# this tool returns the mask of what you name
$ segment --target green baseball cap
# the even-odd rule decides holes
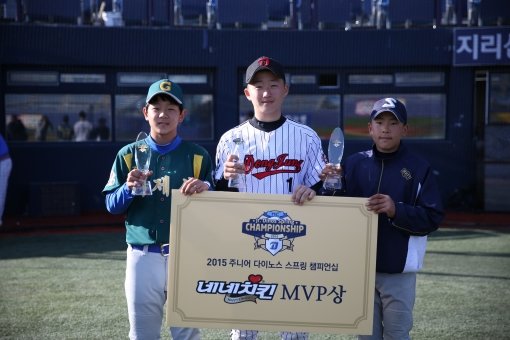
[[[146,100],[147,105],[151,99],[156,95],[161,94],[165,94],[170,96],[178,102],[179,104],[183,105],[183,93],[181,88],[178,84],[174,83],[167,79],[162,79],[150,85],[148,92]]]

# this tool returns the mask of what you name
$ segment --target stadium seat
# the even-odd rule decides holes
[[[148,24],[148,12],[149,0],[123,0],[122,18],[126,26],[135,25],[139,26]]]
[[[50,1],[38,0],[23,0],[25,13],[27,21],[32,22],[61,23],[67,23],[76,24],[81,16],[82,16],[80,0],[54,0]]]
[[[173,25],[174,19],[173,21],[174,10],[172,6],[171,7],[172,2],[167,0],[152,0],[152,6],[149,13],[150,19],[150,25],[159,26],[169,26]]]
[[[361,0],[353,9],[356,16],[356,20],[355,24],[359,26],[370,26],[372,25],[371,21],[372,9],[372,0]],[[358,6],[360,7],[355,7]]]
[[[291,2],[288,0],[269,0],[267,4],[268,4],[268,28],[279,27],[292,27],[292,22],[290,6],[291,6]],[[293,9],[292,14],[295,14],[295,9]]]
[[[314,18],[314,13],[312,10],[312,5],[311,0],[295,0],[295,8],[296,24],[298,29],[308,29],[316,27],[316,21]]]
[[[506,0],[482,0],[480,6],[480,14],[482,21],[482,26],[499,26],[506,25],[510,24],[510,3]]]
[[[20,21],[20,11],[21,13],[19,1],[15,0],[4,0],[2,1],[0,0],[0,21],[10,21],[8,22]]]
[[[105,5],[104,11],[113,11],[113,0],[92,0],[92,2],[96,2],[98,6],[99,7],[104,1]]]
[[[219,29],[227,27],[244,28],[259,28],[266,29],[268,20],[267,1],[265,0],[217,0],[217,28]]]
[[[104,5],[103,12],[111,12],[113,7],[112,0],[85,0],[80,2],[83,7],[82,12],[83,24],[91,24],[96,25],[105,24],[102,22],[102,18],[99,18],[99,12],[102,2]],[[26,1],[22,0],[20,1]],[[71,0],[74,1],[76,0]]]
[[[439,13],[436,13],[436,17],[441,20],[440,21],[442,25],[457,25],[458,21],[458,15],[457,11],[456,0],[439,0],[439,10],[438,8]]]
[[[436,21],[435,10],[435,2],[431,0],[391,0],[389,4],[389,17],[392,27],[426,26],[430,26],[434,25]]]
[[[174,20],[175,25],[194,26],[203,26],[207,24],[207,0],[181,0],[173,3],[178,5],[176,7],[174,4]]]
[[[317,11],[317,20],[319,29],[344,27],[346,29],[350,29],[353,23],[356,19],[357,12],[361,11],[361,0],[316,0],[315,4]]]
[[[510,22],[510,6],[504,4],[505,0],[482,0],[480,3],[480,23],[469,22],[468,17],[469,9],[468,0],[450,0],[453,5],[453,11],[447,13],[447,0],[439,0],[441,23],[444,25],[465,25],[476,26],[479,24],[483,26],[496,26],[508,25]]]

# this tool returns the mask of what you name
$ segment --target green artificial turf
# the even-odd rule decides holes
[[[99,232],[79,234],[0,235],[0,339],[126,339],[129,328],[124,294],[125,243],[123,232]],[[429,237],[428,250],[424,267],[418,276],[414,327],[412,333],[413,339],[509,339],[510,329],[510,293],[510,233],[485,230],[451,229],[441,229]],[[229,329],[202,329],[202,339],[229,339]],[[353,335],[310,334],[310,340],[343,339],[354,339]],[[259,340],[279,339],[276,332],[260,332]],[[164,330],[162,339],[170,339]]]

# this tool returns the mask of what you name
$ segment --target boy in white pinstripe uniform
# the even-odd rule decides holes
[[[282,114],[282,104],[289,90],[285,80],[285,73],[282,65],[272,58],[260,57],[249,66],[246,73],[246,87],[243,92],[253,106],[254,114],[253,118],[228,131],[220,138],[216,154],[216,170],[217,190],[229,190],[227,184],[228,180],[244,173],[246,177],[245,187],[238,190],[254,193],[289,194],[294,203],[300,205],[313,198],[322,186],[319,176],[325,165],[325,158],[320,139],[315,131],[309,127],[286,118]],[[237,132],[241,133],[244,144],[244,162],[238,162],[232,148],[234,136]],[[238,330],[234,329],[231,334],[232,340],[245,339],[257,339],[257,330]],[[308,332],[286,332],[280,332],[282,340],[308,339]]]

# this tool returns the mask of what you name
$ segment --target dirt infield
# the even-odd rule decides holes
[[[2,235],[23,234],[27,234],[31,235],[41,233],[76,233],[99,232],[124,232],[124,215],[113,215],[106,212],[99,212],[87,214],[63,216],[50,216],[32,217],[28,216],[8,217],[4,218],[3,226],[0,229],[0,238]]]
[[[510,232],[510,212],[471,212],[451,211],[447,211],[444,219],[440,226],[443,228],[469,228],[490,229]]]
[[[87,214],[66,216],[54,216],[32,217],[26,216],[12,217],[5,217],[3,226],[0,229],[0,237],[3,235],[45,233],[76,233],[99,232],[124,232],[123,215],[113,215],[106,212],[99,212]],[[510,213],[477,212],[447,211],[445,218],[441,224],[441,228],[462,228],[487,229],[510,232]]]

